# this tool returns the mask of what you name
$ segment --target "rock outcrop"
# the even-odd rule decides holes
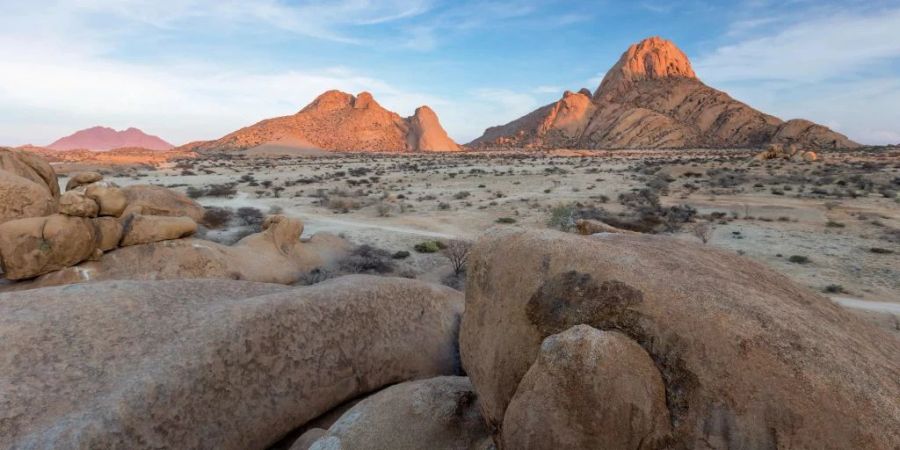
[[[104,151],[122,148],[139,148],[153,150],[168,150],[174,147],[170,144],[157,136],[149,135],[136,128],[130,128],[119,131],[106,127],[98,126],[78,131],[68,136],[59,139],[46,147],[50,149],[63,151],[81,149],[97,151]]]
[[[4,212],[23,217],[0,222],[0,267],[8,280],[24,280],[57,271],[50,278],[56,283],[76,282],[85,279],[87,272],[82,271],[63,273],[59,271],[89,259],[98,260],[104,252],[123,246],[131,246],[182,238],[193,234],[204,215],[204,208],[180,193],[156,186],[137,185],[122,189],[95,173],[75,174],[67,185],[68,190],[60,197],[53,170],[34,162],[28,163],[41,169],[30,172],[14,165],[20,161],[0,151],[0,163],[8,159],[5,166],[20,170],[28,179],[0,169],[0,198],[5,193],[32,193],[32,197],[47,201],[46,207],[28,208],[32,203],[17,203],[11,200]],[[42,191],[43,187],[31,180],[52,177],[56,191]],[[12,285],[8,289],[20,289],[27,285]],[[288,227],[287,234],[291,234],[295,228]],[[133,264],[124,270],[131,270],[137,265]],[[33,213],[40,217],[28,217]],[[284,239],[284,231],[278,239]],[[293,238],[299,240],[299,232]],[[275,250],[285,254],[285,250]]]
[[[332,90],[321,95],[310,104],[294,115],[268,119],[229,134],[217,140],[190,144],[183,149],[193,151],[220,151],[241,150],[258,147],[266,144],[288,140],[304,142],[306,147],[335,151],[427,152],[434,151],[458,151],[460,147],[449,138],[432,110],[426,106],[419,108],[413,117],[404,118],[385,109],[374,100],[371,94],[364,92],[354,96],[340,91]]]
[[[616,149],[662,148],[758,148],[772,143],[795,144],[810,150],[859,147],[844,135],[805,120],[784,121],[758,111],[703,83],[697,78],[686,55],[670,41],[654,37],[632,45],[608,72],[595,92],[565,93],[562,99],[505,125],[487,129],[484,135],[468,145],[475,147]]]
[[[299,240],[303,227],[299,220],[278,216],[271,216],[266,219],[263,231],[246,237],[231,246],[194,238],[178,239],[119,248],[103,255],[95,261],[90,261],[49,273],[30,281],[8,286],[8,290],[21,290],[68,284],[117,280],[150,280],[207,278],[232,279],[283,284],[293,284],[313,269],[329,266],[349,251],[351,245],[340,237],[325,233],[317,233],[304,243]],[[112,228],[106,233],[115,233],[116,229]]]
[[[517,427],[506,428],[507,419],[531,425],[539,414],[573,414],[551,419],[556,423],[581,424],[583,406],[602,399],[583,399],[590,391],[585,386],[602,381],[580,379],[563,365],[538,362],[546,338],[583,324],[604,332],[616,332],[639,346],[652,359],[664,385],[671,430],[665,438],[668,448],[893,448],[900,439],[900,411],[895,400],[900,397],[900,340],[779,274],[740,255],[666,237],[637,234],[604,234],[585,237],[551,231],[528,231],[507,227],[491,230],[477,242],[470,256],[466,287],[466,305],[460,337],[462,363],[477,392],[483,414],[502,442],[521,442]],[[601,365],[604,380],[632,376],[628,365]],[[639,394],[627,389],[615,393],[601,384],[592,391],[625,403]],[[595,434],[622,433],[621,429],[602,429],[609,416],[592,424]],[[619,357],[638,362],[640,352],[633,346]],[[653,414],[641,414],[641,429],[652,422]],[[530,406],[533,416],[513,412]],[[558,368],[563,379],[547,377]],[[652,436],[666,431],[665,425],[658,425]],[[646,399],[633,404],[648,406]],[[529,403],[513,408],[512,402]],[[653,378],[642,371],[641,379]]]
[[[400,278],[349,276],[302,288],[226,280],[126,281],[42,289],[0,295],[0,334],[4,355],[0,362],[0,448],[131,448],[200,448],[233,449],[266,448],[292,430],[345,401],[398,382],[458,373],[456,338],[463,297],[453,289]]]
[[[0,148],[0,223],[10,220],[23,218],[45,216],[55,213],[58,207],[57,203],[60,193],[56,175],[51,166],[45,161],[27,152],[23,151]]]
[[[489,449],[491,444],[490,435],[479,413],[477,397],[467,377],[447,376],[403,383],[387,388],[364,399],[349,410],[307,449],[353,450],[382,449],[403,450],[459,449]]]

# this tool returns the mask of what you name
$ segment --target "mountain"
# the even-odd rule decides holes
[[[651,37],[631,46],[608,72],[593,95],[586,89],[576,92],[566,91],[561,99],[505,125],[488,128],[483,135],[468,145],[475,147],[618,149],[653,148],[757,148],[773,143],[795,144],[808,149],[851,148],[860,146],[845,136],[820,125],[801,119],[785,121],[759,111],[705,84],[697,78],[686,55],[670,41],[656,37]]]
[[[297,143],[297,150],[366,151],[396,152],[401,151],[457,151],[461,148],[450,138],[440,124],[436,114],[427,106],[418,107],[413,116],[405,118],[385,109],[375,101],[371,94],[364,92],[355,96],[336,90],[331,90],[321,95],[296,114],[264,120],[248,127],[243,128],[214,141],[187,144],[186,149],[196,151],[257,149],[262,146],[284,148],[287,141]]]
[[[54,150],[65,150],[84,149],[98,151],[104,151],[119,148],[142,148],[152,150],[169,150],[174,146],[156,136],[149,135],[136,128],[129,128],[125,130],[119,131],[106,127],[98,126],[86,129],[60,139],[45,147]]]

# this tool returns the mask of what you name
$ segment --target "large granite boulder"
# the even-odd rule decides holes
[[[462,295],[451,289],[407,279],[349,276],[302,288],[227,280],[121,281],[48,288],[0,295],[0,394],[0,448],[44,449],[149,448],[214,448],[219,450],[266,448],[285,434],[347,400],[405,380],[455,374],[459,369],[456,348],[457,327],[462,309]]]
[[[96,255],[97,249],[97,231],[90,219],[57,214],[52,216],[17,219],[0,224],[0,261],[5,277],[11,280],[30,278],[72,266]]]
[[[47,162],[27,152],[15,150],[0,148],[0,223],[15,219],[45,216],[57,212],[57,201],[60,195],[56,174]]]
[[[505,441],[504,417],[526,374],[537,360],[544,338],[583,323],[604,332],[618,332],[637,343],[653,360],[663,381],[671,427],[668,445],[673,448],[857,448],[892,449],[900,440],[900,341],[778,273],[737,254],[666,237],[632,234],[603,234],[586,237],[545,230],[532,232],[510,227],[491,230],[473,247],[467,273],[466,307],[460,337],[462,363],[476,389],[484,416]],[[595,433],[620,432],[603,429],[603,423],[596,423]]]

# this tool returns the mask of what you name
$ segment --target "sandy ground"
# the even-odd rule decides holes
[[[152,170],[107,168],[107,176],[120,185],[154,183],[185,191],[232,183],[237,193],[223,197],[201,195],[198,199],[203,205],[234,208],[251,207],[267,212],[275,208],[305,221],[304,235],[325,231],[393,252],[406,249],[414,256],[403,264],[418,277],[437,281],[449,272],[449,265],[438,255],[418,255],[411,248],[423,240],[473,239],[502,218],[519,226],[547,228],[552,209],[561,205],[601,208],[614,213],[627,209],[618,200],[620,194],[662,184],[658,192],[663,206],[688,205],[699,211],[697,221],[710,223],[712,230],[708,244],[728,249],[765,263],[800,283],[831,297],[841,305],[859,311],[900,334],[900,226],[900,156],[896,153],[829,153],[816,163],[775,161],[751,162],[748,151],[685,151],[679,152],[621,152],[585,153],[581,155],[492,153],[472,155],[337,155],[294,157],[220,157],[165,165]],[[699,241],[690,223],[673,233],[677,238]],[[791,262],[792,255],[809,259],[803,263]]]

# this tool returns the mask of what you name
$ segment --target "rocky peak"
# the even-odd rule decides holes
[[[693,70],[687,56],[671,41],[657,37],[651,37],[632,45],[623,54],[618,61],[605,76],[594,96],[598,98],[607,94],[613,94],[637,81],[670,78],[681,78],[696,79],[696,75]]]
[[[352,106],[356,109],[366,109],[372,107],[381,107],[374,99],[371,93],[365,91],[358,94],[355,99]]]
[[[345,108],[353,104],[355,100],[352,95],[338,90],[329,90],[319,96],[311,103],[300,112],[311,110],[320,110],[325,111]]]

